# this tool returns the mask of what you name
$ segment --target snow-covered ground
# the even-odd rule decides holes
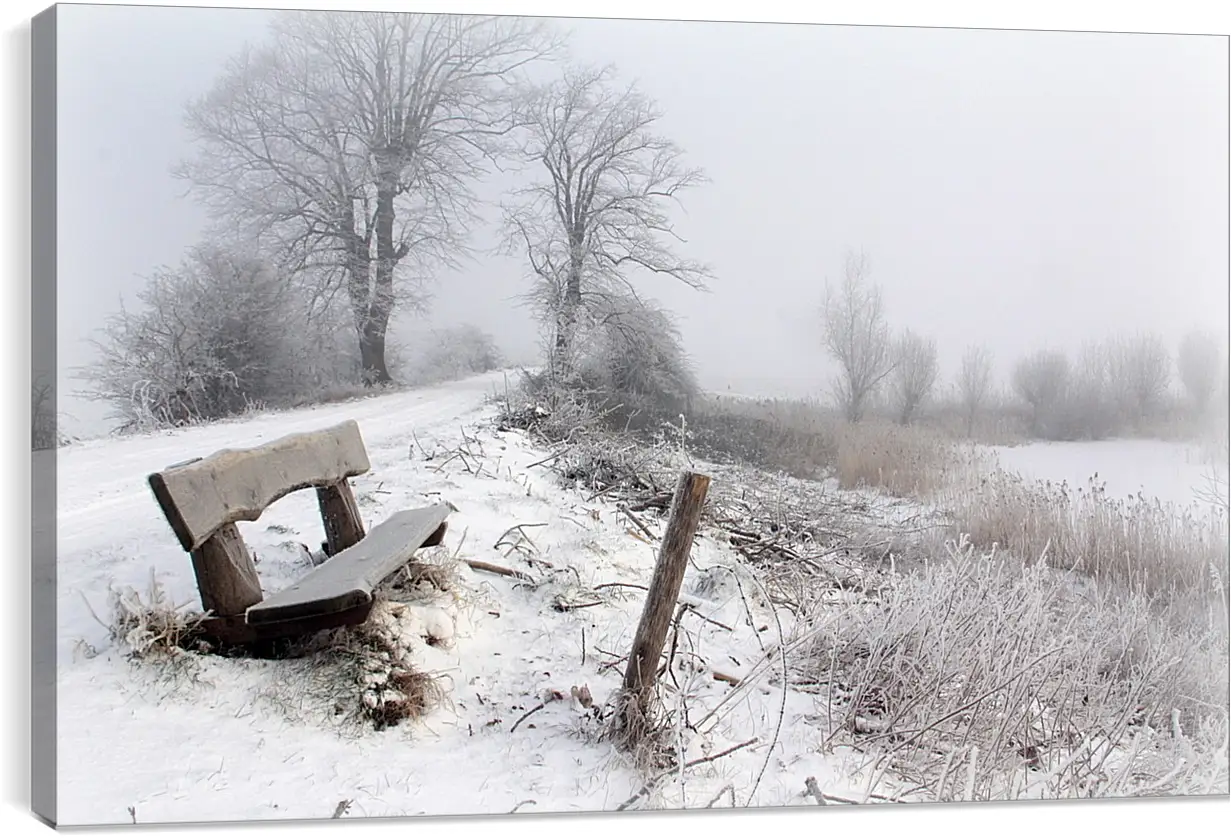
[[[1197,500],[1195,492],[1207,487],[1207,477],[1211,469],[1199,446],[1187,443],[1132,439],[1090,442],[1035,443],[1013,447],[997,447],[992,449],[1004,469],[1030,479],[1068,482],[1070,486],[1084,487],[1093,476],[1104,485],[1109,496],[1123,498],[1140,492],[1143,496],[1184,507]],[[1226,466],[1224,462],[1221,472],[1225,480]]]
[[[59,451],[58,660],[59,818],[62,825],[330,817],[341,801],[352,801],[345,816],[612,810],[640,789],[644,781],[610,745],[597,740],[594,720],[569,696],[573,686],[587,686],[600,706],[619,686],[623,666],[612,662],[629,649],[643,600],[637,587],[595,587],[607,582],[648,583],[656,552],[612,506],[564,487],[535,463],[545,456],[520,433],[495,431],[487,396],[503,387],[502,375],[492,374],[434,388],[159,434],[75,444]],[[145,476],[165,466],[226,447],[245,447],[351,418],[359,421],[373,469],[352,482],[365,520],[373,524],[395,511],[443,499],[455,505],[443,551],[516,568],[538,579],[537,586],[461,568],[462,589],[438,605],[456,624],[450,645],[416,645],[417,660],[449,688],[447,702],[418,722],[354,735],[330,723],[331,710],[300,689],[304,662],[202,658],[178,681],[159,676],[158,668],[130,662],[92,613],[104,618],[111,585],[146,591],[152,571],[175,600],[199,608],[192,568],[150,494]],[[657,806],[801,805],[808,776],[826,793],[862,801],[869,779],[854,752],[818,753],[825,731],[814,696],[762,678],[741,689],[713,677],[715,670],[740,677],[768,658],[779,641],[775,621],[747,606],[731,580],[735,561],[728,545],[701,538],[683,587],[707,618],[684,616],[691,670],[676,673],[693,722],[722,707],[687,737],[687,761],[757,738],[757,743],[688,771],[684,783],[664,782],[652,801]],[[319,545],[321,524],[313,492],[299,492],[275,503],[258,522],[239,524],[268,591],[278,590],[307,569],[297,543]],[[424,453],[455,448],[466,432],[482,444],[484,471],[472,476],[459,461],[425,460]],[[535,524],[521,553],[493,546],[515,524]],[[512,727],[553,690],[565,695]],[[592,604],[563,612],[555,605]]]

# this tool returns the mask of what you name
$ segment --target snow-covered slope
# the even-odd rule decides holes
[[[564,487],[535,463],[545,456],[517,432],[498,433],[487,396],[505,387],[502,375],[492,374],[434,388],[160,434],[76,444],[59,455],[58,679],[60,823],[75,824],[330,817],[344,800],[346,817],[611,810],[628,800],[646,782],[613,747],[599,740],[592,713],[569,696],[573,687],[587,686],[600,706],[614,693],[640,612],[642,591],[635,587],[595,587],[610,582],[647,583],[656,552],[611,506]],[[421,720],[383,730],[339,728],[304,662],[199,657],[174,671],[130,661],[91,612],[104,619],[111,585],[147,590],[151,571],[175,600],[199,608],[189,557],[181,551],[147,488],[146,475],[169,464],[227,447],[245,447],[350,418],[360,422],[373,470],[352,482],[365,520],[375,522],[398,510],[445,498],[457,507],[442,551],[513,567],[535,578],[536,586],[462,567],[460,590],[438,604],[454,625],[451,643],[415,646],[419,661],[448,688],[447,701]],[[814,777],[824,792],[860,800],[869,778],[858,769],[858,755],[817,753],[825,731],[813,697],[763,677],[740,689],[713,677],[714,670],[739,677],[773,656],[779,630],[770,612],[753,621],[732,576],[729,547],[701,538],[684,585],[708,620],[686,615],[672,701],[690,701],[684,760],[694,760],[755,738],[758,742],[694,769],[633,806],[804,805],[805,778]],[[319,545],[321,526],[313,492],[299,492],[278,502],[257,522],[238,525],[257,558],[265,589],[275,591],[306,570],[300,544]],[[444,454],[463,442],[482,449],[478,475]],[[505,532],[519,523],[530,540],[514,550]],[[554,691],[565,696],[518,722]]]

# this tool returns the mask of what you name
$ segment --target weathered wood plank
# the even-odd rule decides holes
[[[623,682],[623,688],[643,712],[655,680],[667,634],[710,483],[709,476],[688,472],[681,475],[675,490],[661,547],[633,644]]]
[[[262,590],[254,562],[235,524],[226,524],[220,528],[198,548],[190,552],[203,608],[221,617],[241,615],[251,606],[262,601]]]
[[[370,464],[357,423],[352,420],[321,431],[291,435],[256,448],[220,451],[208,457],[150,475],[149,484],[183,548],[190,552],[198,548],[218,527],[231,523],[256,520],[270,504],[290,493],[304,488],[333,485],[370,470]]]
[[[333,556],[358,543],[365,535],[363,523],[352,489],[348,481],[344,480],[332,485],[317,487],[317,497],[325,532],[325,551],[328,556]]]
[[[347,610],[295,619],[249,625],[244,615],[208,618],[202,621],[200,629],[205,638],[230,645],[245,645],[267,640],[307,636],[323,630],[363,624],[368,618],[372,607],[372,600],[364,604]]]
[[[353,609],[370,602],[373,590],[388,576],[411,559],[414,553],[437,532],[452,509],[447,503],[430,507],[399,512],[371,530],[361,542],[334,556],[295,583],[248,610],[247,622],[255,627],[268,623],[299,619]]]

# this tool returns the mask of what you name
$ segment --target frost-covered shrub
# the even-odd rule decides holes
[[[275,268],[257,256],[215,247],[196,248],[177,268],[163,268],[153,274],[138,295],[139,309],[123,308],[108,320],[95,344],[100,359],[82,373],[92,396],[109,404],[125,429],[168,427],[218,419],[264,405],[280,405],[355,377],[358,364],[351,340],[347,341],[342,320],[326,311],[310,316],[307,302]]]
[[[279,329],[276,324],[282,306],[281,287],[275,274],[254,258],[235,257],[215,249],[199,249],[177,268],[163,268],[153,274],[137,296],[142,308],[134,312],[125,307],[108,319],[96,346],[102,358],[86,373],[96,396],[110,404],[126,427],[173,426],[225,416],[245,410],[253,397],[268,390]]]
[[[503,354],[490,334],[471,324],[463,324],[458,326],[429,332],[421,336],[415,345],[408,348],[409,362],[405,364],[404,380],[414,384],[425,384],[457,379],[498,369],[504,364]]]
[[[668,313],[652,304],[631,296],[612,296],[595,303],[588,312],[587,337],[577,342],[577,369],[582,382],[593,391],[627,401],[629,397],[650,407],[678,409],[699,391],[694,372],[684,349],[678,328]]]

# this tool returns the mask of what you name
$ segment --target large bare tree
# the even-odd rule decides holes
[[[342,291],[353,316],[367,383],[390,381],[385,359],[386,331],[398,300],[415,305],[421,285],[435,269],[463,251],[476,200],[471,186],[502,148],[514,124],[512,104],[520,89],[522,68],[550,53],[557,44],[544,24],[523,18],[381,13],[330,13],[307,11],[281,13],[274,21],[269,45],[248,49],[231,61],[211,92],[188,107],[187,124],[201,151],[179,171],[195,184],[225,228],[256,236],[316,292],[323,305]]]
[[[906,328],[894,343],[895,367],[892,378],[892,390],[898,411],[898,422],[903,425],[911,424],[919,408],[932,392],[939,374],[938,350],[935,338],[927,338]]]
[[[1167,397],[1170,384],[1171,360],[1165,343],[1156,333],[1143,333],[1112,340],[1108,348],[1109,378],[1122,418],[1126,422],[1137,423],[1154,418],[1160,411]]]
[[[680,242],[668,211],[683,191],[706,181],[701,170],[684,164],[682,148],[655,130],[662,114],[654,102],[634,86],[617,86],[612,68],[588,69],[568,68],[560,79],[539,88],[523,107],[524,139],[520,155],[539,176],[515,193],[505,207],[506,242],[513,251],[524,253],[535,285],[531,297],[550,332],[549,361],[553,379],[567,379],[574,370],[573,348],[580,317],[587,311],[637,293],[630,279],[637,274],[663,276],[702,290],[709,275],[706,266],[678,255],[674,245]]]
[[[992,371],[992,357],[990,352],[985,346],[969,346],[963,355],[957,381],[958,394],[964,417],[967,437],[972,437],[977,416],[986,404],[990,395]]]
[[[1036,436],[1055,430],[1047,426],[1056,419],[1056,414],[1069,390],[1071,370],[1068,358],[1061,350],[1047,349],[1037,351],[1021,359],[1015,364],[1012,375],[1012,387],[1019,397],[1030,409],[1030,432]]]
[[[885,319],[881,289],[868,281],[868,261],[865,254],[852,254],[846,256],[843,278],[837,290],[826,283],[826,294],[821,313],[824,345],[841,367],[834,385],[835,395],[848,421],[856,422],[862,419],[869,400],[882,382],[894,369],[895,361],[889,328]]]

